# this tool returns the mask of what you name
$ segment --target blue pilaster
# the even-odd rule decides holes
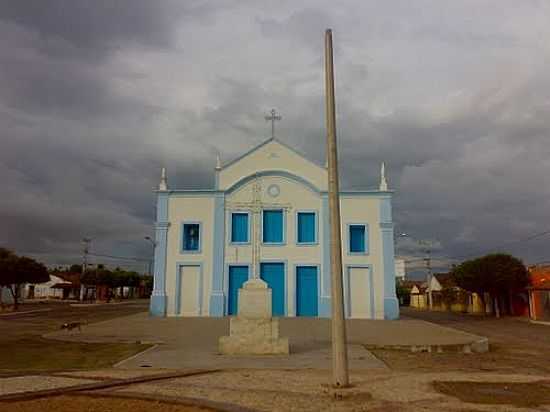
[[[381,199],[380,204],[380,231],[382,242],[382,256],[384,271],[384,318],[391,320],[399,318],[399,307],[396,295],[395,270],[394,241],[394,234],[391,210],[391,198],[389,194],[388,196]]]
[[[150,314],[153,316],[166,316],[166,266],[167,244],[168,232],[170,224],[168,220],[168,192],[163,192],[159,191],[157,195],[157,206],[155,230],[155,244],[154,267],[154,283],[150,301]]]
[[[225,200],[223,193],[216,193],[214,198],[213,249],[212,283],[209,306],[209,310],[210,316],[224,316],[225,310],[224,306],[225,299],[223,285],[224,263],[225,226],[225,214],[224,210]]]
[[[330,232],[329,217],[328,196],[325,194],[322,195],[321,216],[321,222],[323,230],[322,229],[323,235],[321,241],[322,266],[319,308],[318,312],[320,317],[331,318],[331,278],[330,274],[331,270],[330,265]]]

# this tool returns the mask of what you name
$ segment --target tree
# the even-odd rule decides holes
[[[524,289],[529,283],[529,276],[527,270],[521,261],[511,255],[503,253],[495,253],[471,260],[466,261],[454,268],[452,274],[455,281],[458,286],[468,291],[477,293],[483,301],[485,293],[489,294],[495,306],[495,316],[500,317],[499,298],[505,296],[509,296],[509,294]]]
[[[78,264],[74,264],[70,266],[69,271],[69,272],[74,273],[81,273],[82,271],[82,265]]]
[[[12,295],[14,303],[14,307],[17,311],[18,306],[19,292],[22,285],[26,283],[40,283],[47,282],[50,278],[46,266],[29,257],[21,257],[6,249],[0,247],[0,286],[7,287]]]

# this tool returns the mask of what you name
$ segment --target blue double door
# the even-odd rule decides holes
[[[318,316],[318,268],[315,266],[298,266],[296,269],[296,316],[309,316],[314,317]],[[272,291],[272,316],[285,316],[286,301],[285,296],[285,267],[284,263],[274,262],[265,262],[260,264],[260,278],[266,282],[268,286]],[[249,278],[249,266],[229,266],[228,309],[228,315],[237,315],[238,311],[238,291]]]
[[[285,316],[285,270],[283,263],[270,263],[261,263],[260,268],[260,278],[266,282],[272,291],[272,316]],[[233,316],[238,314],[238,291],[249,278],[249,266],[233,265],[229,267],[228,280],[228,315]]]
[[[318,268],[315,266],[298,266],[296,269],[296,316],[317,317],[318,315]]]

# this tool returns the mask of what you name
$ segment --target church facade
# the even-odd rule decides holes
[[[164,170],[157,194],[156,240],[154,270],[154,289],[151,296],[150,313],[155,316],[219,316],[236,315],[238,308],[238,290],[245,281],[252,277],[262,278],[272,290],[272,310],[274,316],[298,316],[331,317],[331,293],[330,270],[328,191],[328,174],[326,168],[312,162],[278,140],[271,138],[232,162],[222,166],[218,160],[215,170],[215,187],[211,189],[183,190],[169,188]],[[377,190],[345,191],[340,192],[345,313],[348,318],[397,319],[399,312],[395,291],[394,243],[391,206],[392,192],[388,190],[382,170],[380,186]]]

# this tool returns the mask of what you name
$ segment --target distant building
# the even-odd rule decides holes
[[[550,321],[550,265],[537,265],[529,268],[529,270],[531,281],[531,285],[528,289],[529,295],[529,313],[532,320]]]
[[[46,282],[38,284],[25,284],[24,289],[23,297],[27,299],[63,299],[63,287],[71,287],[71,282],[63,280],[62,278],[54,275],[50,275],[50,280]]]

